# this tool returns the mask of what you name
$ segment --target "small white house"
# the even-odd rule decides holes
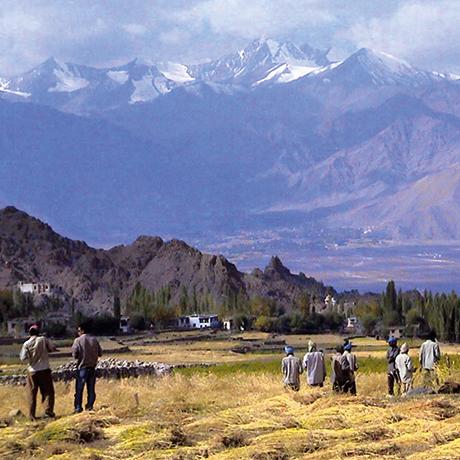
[[[352,329],[356,327],[358,324],[357,318],[352,316],[353,317],[348,317],[347,320],[346,328],[348,329]]]
[[[235,323],[233,319],[234,318],[226,318],[228,319],[224,319],[222,323],[224,328],[222,329],[231,331],[230,330],[234,329]]]
[[[393,337],[397,339],[400,339],[403,335],[404,331],[404,327],[400,326],[393,326],[389,328],[389,337]]]
[[[331,295],[329,293],[324,300],[324,304],[326,308],[330,311],[332,311],[335,307],[337,303],[336,299]]]
[[[47,295],[51,295],[51,287],[50,283],[26,283],[21,281],[16,285],[20,291],[25,294],[42,295],[42,294]]]
[[[179,323],[180,327],[195,329],[208,328],[215,328],[219,327],[219,322],[218,315],[201,315],[195,314],[184,317],[181,317]]]
[[[129,325],[129,323],[130,317],[126,316],[121,316],[119,322],[119,331],[125,334],[129,333],[131,329]]]

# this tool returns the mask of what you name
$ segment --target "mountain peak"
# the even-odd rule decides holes
[[[363,85],[383,86],[386,85],[403,85],[407,87],[416,87],[428,83],[436,77],[431,73],[420,70],[412,66],[404,60],[397,58],[385,52],[375,50],[367,48],[361,48],[340,64],[330,71],[334,76],[345,83],[356,87]]]

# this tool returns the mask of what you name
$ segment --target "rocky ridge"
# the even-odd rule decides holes
[[[49,282],[61,289],[63,295],[87,312],[112,311],[114,295],[119,295],[123,303],[129,297],[137,282],[154,293],[167,286],[171,293],[171,304],[177,304],[184,288],[199,295],[210,295],[217,304],[223,303],[228,295],[239,295],[247,298],[259,296],[273,299],[289,309],[298,296],[305,291],[322,296],[326,294],[328,288],[321,283],[302,274],[292,274],[282,263],[278,257],[274,257],[264,271],[256,270],[250,274],[240,272],[237,267],[221,255],[205,254],[179,240],[164,241],[158,237],[140,236],[132,244],[116,246],[108,250],[92,248],[85,243],[60,236],[48,225],[13,207],[8,207],[0,210],[0,288],[13,288],[18,281],[33,282]]]

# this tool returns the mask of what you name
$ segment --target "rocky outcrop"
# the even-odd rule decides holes
[[[302,274],[292,274],[282,263],[278,257],[274,257],[264,271],[257,270],[250,274],[239,272],[237,267],[221,255],[205,254],[179,240],[164,241],[158,237],[141,236],[129,245],[120,245],[108,250],[92,248],[85,243],[60,236],[48,225],[13,207],[7,207],[0,211],[0,288],[12,288],[19,281],[47,281],[60,288],[61,294],[88,312],[112,310],[114,296],[118,294],[123,302],[130,296],[137,282],[154,293],[165,287],[169,288],[172,304],[177,304],[185,289],[191,297],[193,292],[200,296],[208,296],[217,304],[222,303],[231,294],[248,298],[255,296],[269,297],[289,308],[299,294],[306,290],[312,294],[325,295],[327,288],[321,283]]]

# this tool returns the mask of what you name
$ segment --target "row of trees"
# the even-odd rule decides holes
[[[339,330],[343,322],[343,317],[336,313],[321,315],[316,313],[314,308],[315,298],[304,292],[296,299],[294,307],[290,313],[286,312],[285,308],[272,299],[256,296],[250,299],[241,291],[237,292],[226,289],[220,303],[216,302],[210,292],[206,291],[198,293],[194,287],[190,292],[184,285],[180,289],[179,302],[173,302],[170,287],[165,287],[153,292],[144,287],[141,283],[137,283],[126,303],[126,313],[130,316],[132,328],[140,329],[146,327],[150,324],[161,327],[168,325],[173,319],[179,316],[196,313],[217,313],[222,318],[229,316],[233,317],[237,326],[245,329],[249,327],[268,332],[312,332],[326,330]]]
[[[355,308],[355,313],[359,318],[367,334],[373,334],[386,335],[391,326],[404,326],[406,335],[425,335],[431,330],[435,330],[440,340],[456,342],[460,342],[460,299],[454,290],[450,294],[442,293],[433,294],[429,291],[420,292],[414,291],[402,292],[401,290],[397,291],[394,281],[389,281],[386,287],[386,291],[372,301],[361,303]]]

